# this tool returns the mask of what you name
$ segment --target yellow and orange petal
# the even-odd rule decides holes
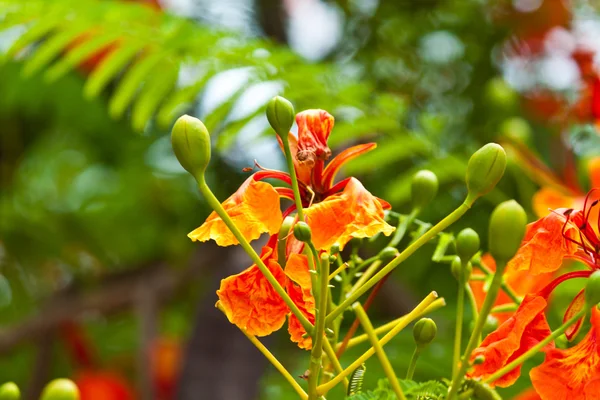
[[[550,214],[553,210],[561,208],[567,208],[580,209],[583,205],[583,197],[579,196],[570,195],[550,187],[543,187],[535,193],[532,199],[532,206],[535,213],[540,219]]]
[[[263,233],[276,234],[279,230],[283,219],[280,207],[280,198],[276,190],[268,183],[257,181],[251,175],[234,194],[221,204],[246,239],[250,241],[258,238]],[[212,212],[204,223],[200,227],[189,233],[188,237],[194,241],[206,241],[212,239],[220,246],[227,246],[239,243],[216,212]]]
[[[365,188],[357,179],[351,178],[342,192],[328,197],[323,201],[305,209],[306,221],[311,228],[313,242],[318,249],[326,250],[337,243],[342,248],[352,238],[359,238],[370,237],[380,233],[388,236],[396,229],[384,221],[384,214],[381,202],[369,192]]]
[[[536,293],[552,281],[554,273],[545,273],[538,275],[531,275],[526,271],[514,269],[514,265],[506,268],[504,275],[504,280],[508,287],[518,296],[523,297],[530,293]],[[471,280],[469,284],[473,292],[478,308],[481,309],[486,295],[485,284],[485,280]],[[494,260],[489,253],[485,253],[482,257],[481,261],[487,268],[493,272],[496,270],[496,265]],[[511,297],[501,290],[494,305],[497,306],[514,303]],[[513,315],[515,311],[509,311],[505,312],[500,312],[492,314],[496,317],[498,324],[501,324]],[[485,275],[481,272],[473,272],[474,276],[481,275]]]
[[[316,109],[310,109],[299,113],[295,116],[298,127],[298,150],[295,157],[302,165],[314,166],[317,160],[326,160],[331,156],[331,151],[327,144],[328,139],[334,124],[334,118],[327,111]]]
[[[514,258],[508,264],[509,269],[525,271],[535,275],[551,272],[558,270],[562,264],[564,258],[573,254],[577,251],[577,245],[564,238],[563,233],[572,238],[576,238],[576,228],[569,223],[565,228],[565,219],[562,215],[563,210],[559,209],[551,213],[535,222],[528,224],[526,233],[520,248]]]
[[[547,351],[544,363],[530,371],[530,376],[533,386],[543,400],[596,400],[600,398],[600,313],[595,306],[592,311],[592,328],[585,338],[578,344],[566,350],[554,349]]]
[[[217,293],[221,305],[229,321],[245,331],[250,335],[265,336],[281,328],[289,309],[276,291],[257,266],[253,265],[241,273],[227,277],[221,281],[221,285]],[[269,269],[280,284],[285,287],[287,279],[279,264],[271,257],[272,249],[265,247],[263,251],[262,258]]]
[[[485,379],[527,351],[548,336],[551,332],[545,318],[544,313],[547,303],[543,296],[527,295],[514,315],[508,319],[495,331],[488,335],[477,349],[473,352],[471,361],[480,356],[484,356],[484,362],[474,366],[472,371],[468,374],[470,378],[480,378]],[[489,385],[504,387],[511,385],[519,378],[521,366],[519,366]]]
[[[311,291],[312,286],[307,257],[302,254],[291,254],[286,264],[285,273],[288,278],[286,289],[292,300],[298,307],[311,323],[315,323],[315,301]],[[289,314],[288,330],[292,341],[297,343],[299,347],[308,350],[312,348],[312,339],[309,337],[304,338],[303,336],[306,332],[295,315]]]
[[[376,143],[368,143],[351,147],[343,151],[332,159],[324,169],[322,175],[323,186],[325,190],[329,189],[333,184],[337,173],[346,163],[361,155],[373,150],[377,147]]]

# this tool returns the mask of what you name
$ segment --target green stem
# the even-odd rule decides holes
[[[324,344],[324,350],[330,362],[333,366],[336,374],[342,373],[343,369],[336,355],[333,347],[329,341],[325,339]],[[348,379],[344,378],[343,381],[345,389],[347,390],[349,384]]]
[[[429,306],[433,303],[438,296],[436,292],[432,292],[420,303],[401,321],[381,339],[380,338],[379,343],[382,347],[392,339],[410,323],[418,318],[424,311]],[[339,374],[330,381],[317,387],[318,394],[324,394],[334,387],[363,363],[376,353],[372,346],[370,349],[365,352]]]
[[[395,247],[401,242],[404,237],[410,226],[416,218],[420,211],[420,209],[413,209],[410,214],[405,217],[401,218],[401,223],[397,227],[397,229],[387,247]]]
[[[452,367],[453,377],[458,367],[461,352],[462,336],[462,332],[464,313],[464,308],[465,286],[463,277],[464,275],[464,268],[462,268],[459,274],[458,285],[458,294],[456,315],[455,334],[454,340],[453,363]]]
[[[419,346],[416,346],[415,350],[411,358],[406,377],[407,380],[412,380],[415,371],[418,358],[420,354],[420,350]]]
[[[329,322],[342,313],[367,291],[375,285],[389,273],[416,251],[439,233],[458,220],[470,209],[471,203],[465,202],[445,218],[426,232],[410,245],[363,285],[351,294],[326,317]]]
[[[480,312],[476,321],[475,327],[471,334],[470,338],[460,364],[460,368],[454,373],[447,399],[452,400],[456,395],[465,373],[470,364],[469,361],[471,354],[478,344],[480,336],[488,316],[496,300],[503,278],[503,274],[506,263],[497,261],[497,268]]]
[[[202,177],[198,182],[200,191],[212,209],[216,212],[233,234],[239,242],[241,247],[244,249],[266,278],[299,321],[304,328],[309,333],[313,331],[313,326],[300,310],[274,276],[259,256],[239,230],[231,218],[224,209],[218,200],[214,195]]]
[[[575,315],[550,334],[550,335],[523,354],[491,375],[482,382],[487,383],[493,382],[500,378],[539,352],[539,351],[561,335],[572,325],[577,322],[580,318],[584,317],[589,308],[586,306]]]
[[[406,400],[406,399],[388,358],[380,343],[372,325],[366,313],[360,303],[357,302],[353,304],[353,308],[375,351],[386,376],[396,396],[401,400]]]
[[[375,273],[382,263],[381,260],[377,260],[371,264],[367,269],[358,279],[352,287],[348,293],[348,295],[352,294],[353,293],[359,288],[367,282]]]
[[[466,292],[469,300],[470,306],[472,310],[472,318],[474,321],[477,320],[478,316],[478,308],[475,296],[470,285],[466,284],[465,287]],[[479,337],[477,342],[481,342],[481,337]]]
[[[343,271],[348,267],[348,263],[344,263],[340,266],[330,274],[328,280],[330,281],[336,276]]]
[[[518,309],[519,305],[515,303],[510,303],[506,304],[503,304],[492,308],[491,313],[495,313],[510,312],[516,311]]]
[[[521,304],[522,300],[523,299],[519,296],[503,281],[501,285],[502,290],[511,298],[511,300],[517,304]],[[474,264],[483,272],[488,276],[493,274],[493,272],[486,266],[482,263],[480,259],[474,262]]]
[[[318,398],[317,389],[322,361],[323,349],[323,345],[325,334],[325,319],[327,312],[328,298],[328,294],[329,258],[329,254],[323,253],[320,260],[319,289],[319,297],[318,307],[316,310],[316,316],[315,333],[313,337],[313,345],[310,357],[310,361],[308,383],[308,396],[309,400],[315,400]]]
[[[286,136],[285,140],[282,136],[282,141],[284,149],[288,171],[291,178],[291,183],[292,189],[294,193],[294,198],[297,210],[298,216],[300,221],[305,221],[301,198],[299,188],[297,177],[294,166],[293,159],[290,148],[289,144],[289,140]]]
[[[282,375],[290,384],[293,388],[298,394],[302,400],[307,400],[308,398],[306,393],[298,383],[287,370],[271,352],[254,336],[248,334],[244,329],[240,329],[242,332],[255,346],[273,365]],[[216,305],[221,311],[225,313],[223,308],[221,304]]]

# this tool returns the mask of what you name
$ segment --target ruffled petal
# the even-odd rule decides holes
[[[477,349],[472,353],[471,362],[478,356],[484,356],[484,362],[474,366],[468,377],[485,379],[527,351],[548,336],[551,332],[543,313],[547,305],[546,301],[542,296],[527,295],[513,316],[507,320],[495,331],[488,335]],[[511,385],[519,378],[521,367],[520,365],[491,384],[491,386],[505,387]]]
[[[222,203],[223,207],[247,240],[251,241],[258,238],[263,233],[276,234],[279,230],[283,219],[280,207],[280,198],[276,190],[268,183],[257,181],[251,175],[232,196]],[[189,233],[188,237],[194,241],[206,241],[213,238],[219,246],[227,246],[239,243],[216,212],[212,212],[204,223],[200,227]]]
[[[241,273],[222,279],[220,288],[217,292],[220,302],[229,321],[245,331],[250,335],[265,336],[281,328],[289,311],[287,306],[257,266],[255,264]],[[270,258],[273,250],[265,246],[262,257],[269,269],[281,285],[285,287],[287,280],[283,271],[274,259]]]
[[[312,286],[307,257],[302,254],[291,254],[286,264],[285,273],[288,278],[287,291],[291,298],[310,322],[314,324],[315,320],[315,301],[311,291]],[[310,337],[304,338],[303,336],[306,332],[295,315],[289,314],[288,330],[292,341],[297,343],[300,348],[308,350],[312,348],[312,340]]]
[[[582,341],[576,345],[565,350],[561,349],[552,349],[546,352],[546,359],[541,365],[531,370],[530,375],[531,381],[535,389],[543,400],[595,400],[600,398],[600,313],[595,306],[592,311],[592,327],[590,331]]]
[[[562,208],[580,208],[583,204],[582,199],[577,197],[566,194],[550,187],[543,187],[535,193],[532,199],[532,206],[535,213],[539,218],[545,217],[552,212],[551,210]]]
[[[337,243],[342,249],[349,240],[355,237],[359,238],[370,237],[380,233],[388,236],[396,229],[384,221],[384,212],[380,201],[364,188],[360,181],[351,177],[343,192],[328,197],[323,201],[305,209],[307,223],[311,227],[313,242],[318,249],[326,250]]]
[[[314,166],[317,160],[327,160],[331,155],[331,151],[327,145],[327,141],[334,124],[334,118],[327,111],[316,109],[310,109],[299,113],[295,116],[298,127],[298,150],[296,154],[296,158],[298,162],[303,165]]]
[[[562,264],[564,258],[577,252],[577,245],[564,238],[563,234],[572,238],[576,238],[576,228],[570,224],[565,227],[565,217],[561,216],[565,209],[558,209],[537,221],[527,225],[527,230],[520,248],[514,258],[509,263],[507,267],[516,270],[523,270],[535,275],[555,271],[559,269]]]

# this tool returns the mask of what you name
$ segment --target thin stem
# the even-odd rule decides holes
[[[554,331],[550,335],[517,358],[491,375],[482,382],[487,383],[493,382],[500,378],[536,354],[543,348],[561,335],[572,325],[585,315],[590,308],[585,307]]]
[[[318,307],[316,311],[315,335],[313,337],[313,345],[310,357],[310,361],[308,383],[308,392],[309,400],[316,400],[318,396],[317,391],[317,387],[322,363],[323,345],[325,334],[325,318],[327,313],[328,295],[328,291],[329,261],[329,254],[323,253],[320,260],[319,289],[319,297]]]
[[[407,372],[406,379],[408,380],[412,380],[416,366],[418,358],[420,354],[420,350],[421,350],[419,346],[416,346],[412,356],[410,362]]]
[[[368,280],[370,278],[374,275],[377,270],[381,265],[382,264],[381,260],[377,260],[371,264],[367,269],[358,279],[352,287],[348,293],[349,294],[356,292],[356,290],[364,285]]]
[[[363,285],[350,295],[327,316],[327,320],[330,321],[334,319],[344,311],[367,291],[375,285],[382,279],[422,246],[439,233],[451,225],[463,216],[470,208],[470,203],[465,202],[461,205],[445,218],[426,232],[410,245]]]
[[[507,304],[503,304],[492,308],[491,313],[495,313],[510,312],[515,311],[518,309],[519,305],[514,303],[509,303]]]
[[[379,335],[387,332],[408,317],[408,314],[387,323],[375,329],[375,333]],[[421,313],[417,318],[421,318],[425,315],[437,310],[446,305],[444,298],[438,298]],[[368,337],[366,334],[362,334],[353,338],[349,340],[346,347],[349,348],[368,341]],[[343,345],[340,342],[335,348],[339,348]]]
[[[492,281],[473,330],[461,361],[460,368],[454,373],[447,399],[452,400],[456,395],[464,375],[469,365],[469,361],[471,354],[479,342],[479,338],[480,336],[488,316],[496,300],[503,278],[503,274],[506,263],[504,262],[498,262],[497,268],[494,274]]]
[[[501,289],[511,298],[511,300],[517,304],[521,304],[522,300],[523,299],[519,296],[503,281],[501,285]],[[478,268],[488,276],[493,274],[493,272],[486,266],[481,262],[481,259],[480,259],[473,262]]]
[[[219,216],[227,226],[239,242],[241,246],[247,253],[279,295],[297,318],[307,332],[313,332],[313,326],[304,315],[293,301],[268,268],[240,231],[214,195],[202,177],[198,182],[200,191],[210,206]]]
[[[287,370],[271,352],[254,336],[248,334],[244,329],[240,329],[242,332],[255,346],[273,365],[283,376],[290,384],[293,388],[298,394],[302,400],[307,400],[308,398],[306,393],[298,383]],[[218,303],[217,306],[221,311],[225,313],[220,303]]]
[[[374,349],[378,357],[385,374],[396,396],[401,400],[407,400],[400,386],[397,378],[389,360],[379,341],[372,325],[366,313],[360,303],[357,302],[353,304],[353,308]]]
[[[291,179],[291,183],[292,189],[294,193],[294,200],[296,205],[298,216],[300,221],[305,221],[298,181],[297,177],[289,144],[289,139],[286,137],[284,140],[283,136],[281,141],[283,144],[287,166]]]
[[[378,342],[382,347],[392,339],[410,323],[418,318],[428,306],[432,304],[438,296],[436,292],[431,292],[426,298],[413,309],[410,313]],[[317,387],[317,394],[324,394],[334,387],[343,380],[343,378],[349,375],[363,363],[375,354],[375,349],[372,347],[330,381]]]
[[[464,313],[464,299],[465,295],[464,272],[464,268],[461,267],[458,279],[458,294],[456,315],[455,334],[454,340],[453,363],[452,367],[453,377],[458,367],[461,352],[462,336],[462,332]]]
[[[324,344],[324,349],[327,356],[329,360],[333,366],[336,374],[342,373],[343,369],[336,355],[333,347],[329,341],[325,339]],[[347,390],[349,383],[347,378],[344,378],[343,381],[345,389]]]
[[[472,312],[472,317],[473,321],[477,320],[478,316],[478,308],[474,293],[470,285],[466,284],[465,288]],[[481,337],[477,337],[478,342],[481,342]]]
[[[340,266],[329,275],[328,280],[330,281],[336,276],[343,271],[348,267],[348,263],[344,263]]]
[[[366,266],[373,263],[379,259],[379,255],[374,255],[376,256],[371,257],[366,260],[362,262],[358,265],[352,269],[353,274],[354,273],[357,273],[364,269]]]

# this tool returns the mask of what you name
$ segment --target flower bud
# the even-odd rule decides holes
[[[180,164],[191,174],[198,180],[203,176],[211,157],[211,149],[210,136],[204,124],[198,119],[187,115],[182,115],[175,123],[172,129],[171,138],[172,146],[175,154]]]
[[[498,265],[504,264],[514,257],[520,246],[526,230],[527,218],[526,214],[522,207],[514,200],[510,200],[502,203],[495,208],[490,218],[489,231],[489,250]]]
[[[424,347],[431,343],[435,337],[437,332],[437,327],[435,323],[432,319],[428,318],[422,318],[416,322],[413,328],[413,336],[416,343],[418,347]]]
[[[597,270],[589,276],[586,284],[585,291],[584,295],[586,303],[588,307],[593,307],[600,303],[600,271]]]
[[[337,243],[330,248],[330,254],[333,255],[338,254],[340,251],[340,245]]]
[[[488,384],[480,382],[476,382],[473,388],[473,397],[477,400],[502,400],[502,397],[492,388]]]
[[[492,190],[503,176],[506,165],[506,154],[503,148],[499,144],[493,143],[488,143],[473,154],[469,160],[467,168],[466,179],[470,200],[472,203],[477,198],[486,194]]]
[[[461,271],[463,275],[462,278],[462,283],[466,283],[470,278],[472,271],[472,265],[470,262],[466,262],[463,267],[463,262],[459,257],[455,257],[451,265],[451,272],[454,277],[459,281],[461,280]]]
[[[44,389],[40,398],[40,400],[79,400],[80,396],[79,391],[75,383],[68,379],[55,379],[48,384]]]
[[[498,328],[498,319],[493,315],[489,314],[486,319],[485,323],[482,330],[482,334],[484,337],[494,331]]]
[[[385,247],[385,248],[381,250],[378,254],[378,258],[381,260],[385,260],[390,259],[396,257],[399,253],[399,252],[396,248],[392,247]]]
[[[296,239],[302,242],[309,242],[311,239],[311,230],[308,224],[302,221],[298,221],[294,226],[293,232]]]
[[[485,356],[482,355],[477,355],[473,361],[473,365],[479,365],[484,363],[485,361]]]
[[[416,209],[421,209],[425,207],[433,200],[437,193],[438,189],[438,180],[436,175],[432,172],[428,170],[420,170],[413,176],[411,184],[411,197],[412,207]]]
[[[0,400],[19,400],[21,396],[20,395],[20,391],[17,385],[13,382],[9,382],[2,384],[0,387]]]
[[[266,112],[267,118],[271,126],[280,138],[284,141],[288,141],[288,134],[293,124],[295,116],[294,107],[290,101],[280,96],[276,96],[271,99],[267,105]]]
[[[476,254],[480,247],[480,241],[479,236],[474,230],[470,228],[466,228],[461,231],[457,236],[456,241],[456,247],[457,253],[461,260],[465,262],[470,261],[472,257]]]

